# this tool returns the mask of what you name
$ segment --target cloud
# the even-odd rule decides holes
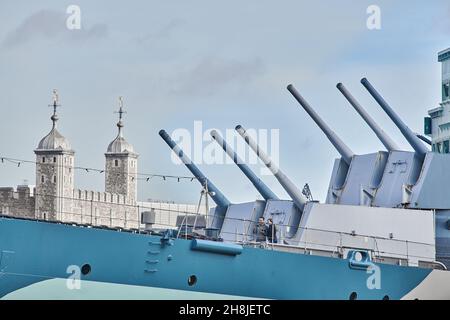
[[[166,39],[170,37],[173,33],[173,32],[186,24],[186,21],[182,19],[174,19],[164,26],[158,30],[154,32],[147,33],[147,34],[137,39],[138,44],[141,44],[149,42],[160,39]]]
[[[81,30],[69,30],[66,26],[66,19],[67,17],[64,12],[49,10],[41,10],[28,17],[16,28],[8,33],[2,44],[3,47],[8,48],[16,47],[37,39],[62,40],[73,40],[80,41],[103,38],[107,36],[108,30],[107,26],[104,24],[96,24],[89,28],[84,27],[83,24]]]
[[[230,86],[241,87],[256,78],[264,74],[266,68],[260,58],[256,58],[245,60],[230,60],[214,57],[206,57],[191,69],[178,75],[171,93],[186,95],[195,95],[199,94],[206,95],[210,95],[226,86]]]

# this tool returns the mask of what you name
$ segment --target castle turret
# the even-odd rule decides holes
[[[70,199],[72,198],[74,186],[74,153],[67,139],[58,132],[57,127],[58,116],[56,110],[58,106],[58,95],[55,89],[53,95],[53,112],[51,119],[53,124],[51,130],[39,143],[37,147],[34,151],[36,155],[36,199],[35,206],[37,218],[52,220],[61,220],[64,213],[71,211],[71,204]]]
[[[119,120],[117,124],[118,129],[118,133],[116,137],[109,145],[105,154],[106,161],[105,170],[105,191],[112,193],[121,194],[127,197],[128,201],[132,203],[137,200],[137,162],[138,154],[134,152],[134,147],[123,138],[123,129],[124,125],[122,119],[124,113],[122,96],[119,99]]]

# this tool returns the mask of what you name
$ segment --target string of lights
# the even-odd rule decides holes
[[[43,163],[31,160],[19,159],[7,156],[0,155],[0,160],[2,164],[9,163],[13,164],[19,167],[23,164],[31,164],[45,166],[51,166],[55,168],[61,167],[64,168],[71,168],[75,170],[83,171],[87,173],[96,172],[101,174],[105,173],[105,169],[100,169],[88,167],[79,166],[75,166],[53,163],[49,162]],[[179,183],[181,180],[194,181],[196,177],[190,176],[181,176],[164,174],[146,173],[136,173],[136,176],[129,174],[132,179],[149,182],[152,178],[160,178],[164,181],[167,181],[168,179],[177,180]]]

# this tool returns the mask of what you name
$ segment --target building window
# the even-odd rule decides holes
[[[46,159],[45,157],[42,157],[42,163],[45,163]]]
[[[53,157],[53,162],[56,163],[56,157]]]
[[[53,177],[53,182],[56,183],[57,179],[55,174]]]
[[[449,141],[447,140],[443,142],[443,153],[447,153],[446,154],[450,152],[450,148]]]
[[[117,167],[119,166],[118,161],[119,160],[114,160],[114,164],[116,168]]]
[[[43,175],[41,175],[41,183],[44,183],[45,181],[45,176]]]
[[[450,95],[450,89],[449,91],[450,85],[450,83],[444,83],[442,87],[442,100],[444,101],[448,99]]]

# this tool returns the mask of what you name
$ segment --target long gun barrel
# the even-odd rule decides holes
[[[344,161],[349,165],[350,165],[352,158],[354,154],[350,149],[336,134],[320,117],[312,108],[306,100],[297,91],[292,84],[287,86],[288,90],[300,104],[316,123],[325,134],[331,142],[341,155]]]
[[[337,88],[365,121],[374,132],[381,141],[388,151],[400,150],[396,144],[384,131],[374,120],[367,112],[352,95],[345,87],[342,83],[338,83]]]
[[[185,165],[201,184],[203,187],[207,186],[209,192],[211,197],[218,207],[227,208],[231,203],[220,191],[198,168],[191,160],[188,156],[185,155],[183,151],[170,137],[165,130],[160,130],[159,134],[162,138],[176,154]]]
[[[213,138],[223,149],[227,154],[241,170],[247,177],[252,183],[265,200],[269,200],[271,199],[278,200],[278,198],[255,174],[242,160],[227,143],[222,137],[216,130],[212,130],[210,134]]]
[[[367,89],[372,96],[383,109],[391,119],[398,128],[415,151],[419,156],[424,157],[428,150],[427,148],[413,132],[401,119],[376,90],[365,77],[361,81],[362,85]]]
[[[307,201],[301,192],[293,183],[278,167],[275,163],[273,163],[269,156],[262,150],[259,147],[242,126],[238,125],[235,130],[243,137],[246,142],[250,147],[264,163],[266,166],[274,175],[284,189],[289,195],[294,202],[297,207],[302,211]]]

